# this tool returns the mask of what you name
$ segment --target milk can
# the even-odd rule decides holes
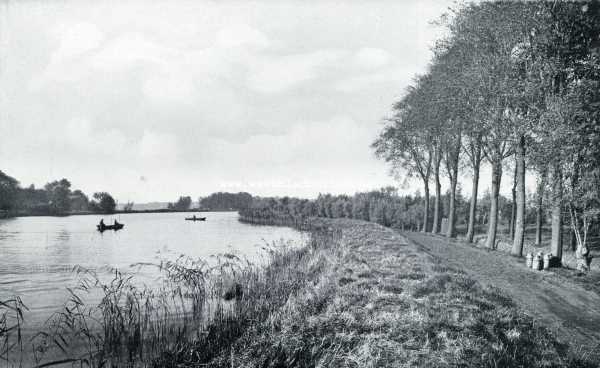
[[[540,270],[542,265],[542,253],[540,252],[541,253],[537,253],[533,259],[532,268],[535,270]]]
[[[527,253],[526,256],[526,266],[527,268],[531,268],[532,267],[533,259],[533,254],[531,253]]]
[[[544,255],[543,260],[543,268],[544,270],[548,270],[550,267],[550,266],[552,259],[552,254],[550,253],[548,253]]]

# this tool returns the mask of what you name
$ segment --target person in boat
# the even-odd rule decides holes
[[[117,227],[119,225],[120,225],[115,218],[114,222],[114,226]]]
[[[99,226],[102,228],[106,227],[105,226],[103,219],[101,219],[100,222]]]
[[[195,213],[193,216],[193,220],[195,221],[197,219]]]

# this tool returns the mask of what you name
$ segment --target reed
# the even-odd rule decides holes
[[[332,248],[339,234],[325,227],[316,227],[306,247],[297,247],[290,243],[282,242],[264,245],[261,261],[253,262],[232,253],[219,254],[209,259],[195,259],[182,255],[175,260],[159,259],[155,262],[134,265],[141,271],[150,268],[158,269],[160,276],[147,283],[133,275],[114,269],[109,277],[81,267],[74,268],[79,280],[76,287],[68,289],[69,295],[62,308],[48,319],[41,330],[27,341],[23,341],[21,334],[24,306],[20,299],[14,298],[0,303],[0,335],[3,345],[1,358],[10,366],[20,366],[24,356],[30,356],[30,364],[39,367],[49,367],[69,364],[85,367],[115,367],[168,366],[173,362],[208,362],[225,351],[249,328],[258,322],[263,322],[275,313],[296,293],[321,274],[325,247]],[[95,303],[87,302],[94,297],[101,302]],[[25,345],[31,347],[26,352]]]
[[[24,312],[27,308],[19,297],[16,296],[0,302],[0,359],[6,363],[15,362],[22,363],[22,358],[24,349],[23,342],[22,329],[24,317]]]

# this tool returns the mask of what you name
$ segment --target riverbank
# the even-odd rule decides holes
[[[311,277],[301,277],[299,284],[279,308],[248,325],[246,330],[228,346],[219,346],[219,354],[212,359],[203,362],[193,357],[206,347],[192,343],[181,349],[184,353],[167,355],[154,366],[183,367],[207,366],[212,367],[309,367],[314,366],[385,367],[389,366],[548,367],[596,366],[576,354],[576,350],[559,340],[542,324],[520,311],[510,298],[497,290],[480,284],[461,271],[426,253],[394,231],[375,224],[360,221],[313,219],[310,224],[335,231],[336,236],[307,253],[301,265],[295,264],[297,273]]]
[[[446,260],[427,253],[395,231],[373,223],[344,219],[311,219],[312,238],[306,247],[296,248],[277,246],[265,248],[266,261],[263,266],[252,264],[231,254],[220,255],[215,266],[186,258],[158,264],[165,273],[167,282],[160,291],[151,292],[132,284],[126,275],[115,274],[114,279],[101,285],[105,297],[99,306],[84,306],[77,296],[93,283],[93,278],[81,284],[43,336],[32,342],[41,356],[53,348],[52,359],[68,359],[72,362],[92,361],[97,365],[113,366],[188,367],[305,367],[328,366],[367,367],[412,366],[515,367],[592,367],[596,365],[555,334],[543,323],[523,313],[506,294],[477,281]],[[97,329],[88,328],[90,312],[95,312]],[[86,351],[76,356],[71,348],[84,344]],[[63,344],[67,354],[61,354],[56,343]],[[48,362],[48,354],[35,362]]]

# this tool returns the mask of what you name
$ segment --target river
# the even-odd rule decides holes
[[[257,226],[240,223],[236,212],[205,212],[199,215],[208,217],[204,223],[183,220],[190,213],[167,213],[123,214],[112,216],[26,217],[0,220],[0,301],[12,296],[19,296],[29,309],[25,316],[26,328],[36,330],[54,312],[60,309],[68,296],[66,288],[76,285],[77,277],[72,268],[80,266],[108,275],[113,267],[126,272],[134,272],[137,268],[130,265],[141,262],[156,263],[159,257],[173,260],[182,255],[207,258],[215,254],[229,252],[244,256],[252,260],[260,261],[261,246],[287,240],[298,246],[306,241],[306,235],[286,227]],[[126,227],[119,231],[97,232],[96,227],[102,217],[107,225],[116,219]],[[144,268],[144,272],[159,272],[154,268]]]

